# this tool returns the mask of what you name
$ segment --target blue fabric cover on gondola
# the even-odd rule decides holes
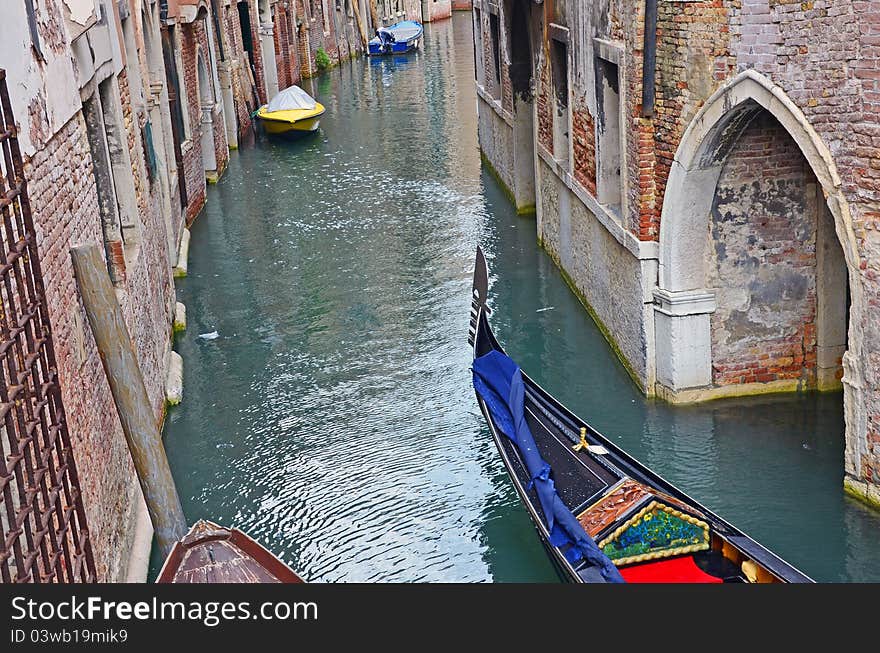
[[[524,404],[524,385],[520,368],[512,359],[496,349],[474,360],[473,367],[473,380],[475,388],[488,407],[493,421],[516,446],[531,478],[531,486],[536,490],[547,524],[551,545],[558,547],[572,545],[565,553],[566,558],[573,564],[583,559],[601,570],[602,577],[608,582],[625,582],[617,568],[599,548],[557,494],[551,475],[551,469],[541,456],[525,419]]]

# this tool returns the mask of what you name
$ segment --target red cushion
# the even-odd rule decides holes
[[[692,556],[684,556],[625,567],[620,569],[621,574],[627,582],[634,583],[722,583],[723,579],[708,574],[698,567],[695,563]]]

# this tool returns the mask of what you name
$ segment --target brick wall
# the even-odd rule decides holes
[[[301,77],[313,76],[319,73],[316,63],[315,57],[319,48],[323,48],[327,54],[332,64],[338,63],[340,58],[335,23],[333,19],[334,0],[296,0],[296,14],[301,17],[301,27],[297,37]],[[324,7],[326,1],[329,14],[327,24],[328,30],[325,34]]]
[[[61,389],[83,492],[83,500],[93,541],[98,577],[102,580],[119,579],[122,553],[128,549],[128,528],[125,522],[131,515],[136,480],[100,360],[79,302],[69,251],[71,243],[103,242],[97,194],[84,121],[81,114],[77,115],[38,151],[25,167],[35,224],[50,317],[54,336]]]
[[[704,101],[735,69],[730,47],[731,33],[730,22],[737,13],[738,1],[705,0],[684,4],[676,2],[658,2],[657,59],[654,116],[653,120],[640,120],[634,112],[638,136],[632,139],[642,147],[630,150],[630,181],[640,180],[630,198],[638,208],[638,218],[633,225],[633,232],[646,240],[659,240],[659,223],[666,182],[676,151],[684,131]],[[641,110],[641,55],[632,74],[638,81],[631,84],[630,91],[638,100],[638,109]],[[653,133],[653,151],[644,151]],[[640,157],[637,165],[633,160],[634,155]]]
[[[288,8],[281,4],[274,4],[274,33],[279,85],[281,89],[300,82],[301,76],[298,47],[296,39],[296,18],[292,5]]]
[[[575,180],[581,184],[592,195],[596,196],[596,160],[595,127],[593,117],[583,100],[575,102],[572,108],[572,136],[574,167],[573,173]]]
[[[72,244],[88,242],[103,243],[103,236],[94,173],[83,116],[79,112],[29,159],[25,166],[55,343],[61,389],[75,451],[100,581],[123,580],[133,533],[131,526],[138,491],[131,460],[95,344],[79,298],[69,253]],[[163,416],[165,364],[169,343],[170,307],[174,295],[165,241],[163,217],[143,175],[144,163],[139,137],[139,120],[134,120],[125,75],[119,78],[123,109],[137,187],[141,239],[135,255],[129,255],[126,278],[120,289],[120,300],[157,422]]]
[[[800,150],[782,126],[768,113],[762,112],[748,126],[729,155],[719,180],[710,223],[712,266],[711,283],[717,294],[717,310],[712,316],[713,382],[718,385],[802,379],[808,388],[816,384],[816,240],[817,233],[816,180]]]
[[[550,68],[549,63],[545,57],[539,65],[537,80],[537,91],[536,95],[538,130],[538,143],[544,147],[548,152],[553,153],[553,102],[551,96]]]

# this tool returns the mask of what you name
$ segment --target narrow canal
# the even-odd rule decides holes
[[[880,518],[842,493],[843,424],[840,394],[720,402],[679,409],[643,399],[536,239],[534,218],[517,217],[496,183],[481,168],[477,146],[470,15],[456,12],[453,20],[427,26],[424,51],[395,61],[353,61],[307,85],[328,108],[318,134],[296,142],[262,140],[237,152],[193,228],[188,277],[177,285],[190,323],[174,344],[184,359],[184,403],[170,411],[165,428],[166,446],[188,519],[208,518],[246,530],[311,581],[552,581],[557,580],[497,455],[472,395],[466,339],[473,254],[478,243],[487,250],[493,278],[494,326],[507,350],[545,387],[639,459],[819,581],[880,581]]]

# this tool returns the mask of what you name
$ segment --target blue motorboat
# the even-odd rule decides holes
[[[406,53],[418,48],[423,32],[423,25],[416,21],[403,21],[387,27],[383,27],[376,30],[376,36],[368,42],[369,54],[375,56]]]

